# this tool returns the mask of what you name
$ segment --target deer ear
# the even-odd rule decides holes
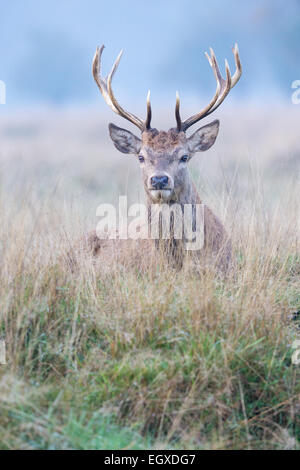
[[[110,136],[115,146],[120,152],[128,154],[135,154],[139,153],[141,146],[141,139],[138,138],[133,134],[129,131],[118,127],[111,123],[109,125],[109,130]]]
[[[189,150],[193,153],[195,152],[208,150],[214,143],[218,134],[219,128],[219,120],[216,120],[211,123],[198,129],[192,136],[187,139]]]

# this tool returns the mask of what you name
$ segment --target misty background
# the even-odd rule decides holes
[[[204,53],[212,45],[221,67],[224,72],[224,57],[228,58],[233,74],[234,64],[231,47],[237,40],[244,69],[242,79],[227,101],[240,99],[267,102],[271,100],[290,102],[292,81],[300,78],[300,0],[254,0],[243,2],[236,0],[185,1],[173,0],[158,1],[116,0],[109,2],[98,0],[42,0],[15,0],[10,2],[0,1],[0,79],[7,84],[7,106],[0,106],[1,114],[5,113],[8,107],[35,107],[41,105],[60,107],[95,105],[104,108],[104,104],[92,78],[91,65],[96,46],[104,43],[106,47],[103,56],[103,69],[107,74],[120,49],[124,48],[124,54],[114,81],[115,94],[126,108],[133,98],[138,108],[144,109],[147,90],[151,89],[152,102],[154,106],[164,101],[173,107],[175,102],[175,91],[179,90],[183,104],[196,97],[208,100],[215,90],[215,80]]]

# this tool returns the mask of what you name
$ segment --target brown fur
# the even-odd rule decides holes
[[[180,162],[183,155],[192,156],[195,152],[208,149],[214,142],[218,131],[218,120],[198,130],[189,138],[183,133],[171,128],[168,132],[151,129],[142,133],[142,139],[137,138],[130,132],[110,124],[111,136],[117,148],[124,153],[134,153],[144,158],[141,167],[148,208],[155,203],[159,207],[160,203],[179,204],[182,208],[186,204],[201,204],[201,199],[191,179],[187,164]],[[223,271],[227,270],[231,260],[231,242],[220,220],[206,205],[204,211],[204,248],[197,252],[186,252],[184,241],[172,238],[167,240],[99,240],[95,232],[90,233],[81,240],[81,246],[94,257],[100,257],[102,266],[109,266],[113,259],[120,265],[128,264],[128,260],[132,260],[134,266],[141,262],[141,252],[143,260],[148,258],[148,262],[158,257],[158,250],[169,264],[182,268],[185,256],[200,260],[203,265],[215,265]],[[151,187],[151,175],[168,175],[170,190],[166,197],[166,191],[158,191],[163,199],[158,199]],[[151,224],[151,218],[147,221]]]
[[[164,152],[169,150],[180,143],[181,140],[185,138],[184,133],[180,133],[175,129],[171,129],[167,132],[163,131],[159,131],[156,129],[152,129],[142,133],[142,141],[143,145],[152,148],[153,152]]]
[[[218,133],[219,125],[218,119],[202,127],[187,138],[185,131],[218,108],[230,90],[239,80],[242,70],[237,43],[233,49],[236,67],[235,74],[231,77],[229,68],[226,62],[226,80],[221,78],[219,68],[213,50],[207,57],[215,75],[218,84],[214,98],[204,109],[182,122],[180,115],[180,102],[177,94],[175,112],[177,128],[170,129],[166,132],[151,128],[151,119],[152,115],[150,99],[150,91],[147,98],[147,115],[145,121],[126,111],[121,107],[115,98],[111,88],[111,81],[107,78],[101,77],[101,58],[104,46],[97,48],[93,63],[93,76],[106,102],[114,112],[130,121],[140,129],[142,133],[141,139],[125,129],[119,128],[113,124],[109,125],[110,136],[119,151],[126,154],[135,154],[141,163],[142,175],[148,206],[148,219],[151,205],[176,204],[182,211],[185,204],[194,205],[201,203],[200,198],[191,180],[187,166],[188,161],[196,152],[208,150],[214,143]],[[205,207],[204,214],[204,247],[198,255],[202,257],[203,253],[214,257],[222,268],[227,269],[231,256],[231,245],[225,230],[222,224],[209,208]],[[181,266],[185,251],[184,247],[185,241],[178,242],[175,238],[166,241],[161,239],[155,241],[154,245],[158,248],[162,246],[168,260],[175,260]],[[112,77],[118,65],[121,55],[119,55],[108,77]],[[195,210],[193,210],[192,229],[196,224]]]

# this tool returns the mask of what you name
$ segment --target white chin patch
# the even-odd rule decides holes
[[[172,190],[170,189],[166,189],[164,190],[151,190],[150,193],[152,197],[152,199],[158,202],[160,201],[164,202],[168,202],[171,196],[172,192]]]

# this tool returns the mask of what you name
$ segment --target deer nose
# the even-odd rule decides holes
[[[152,187],[157,190],[162,189],[164,189],[167,185],[169,180],[167,176],[154,176],[150,179]]]

